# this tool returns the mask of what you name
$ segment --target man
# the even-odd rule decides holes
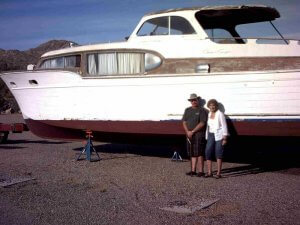
[[[193,93],[188,100],[191,102],[191,107],[186,108],[182,119],[183,123],[183,127],[187,137],[187,145],[188,155],[191,159],[191,171],[185,174],[192,176],[198,175],[199,176],[204,176],[203,167],[204,169],[204,163],[205,141],[205,134],[207,118],[207,113],[205,109],[199,105],[199,101],[200,97]],[[198,174],[196,172],[196,165],[198,168]]]

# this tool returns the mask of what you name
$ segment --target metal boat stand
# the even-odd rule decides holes
[[[82,151],[79,155],[77,159],[77,161],[81,159],[80,158],[82,154],[86,154],[86,159],[90,161],[90,162],[93,161],[98,161],[100,160],[100,156],[99,155],[95,149],[93,145],[92,140],[91,140],[93,136],[91,130],[87,130],[85,131],[86,133],[87,142],[86,144]],[[95,152],[98,158],[95,160],[91,160],[92,151],[93,152]]]
[[[179,153],[176,151],[175,151],[173,155],[171,160],[174,161],[181,161],[182,163],[183,160]]]

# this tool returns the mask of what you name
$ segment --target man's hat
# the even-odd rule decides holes
[[[193,93],[189,96],[191,97],[187,100],[190,101],[194,99],[199,99],[200,97],[196,95],[198,94]]]

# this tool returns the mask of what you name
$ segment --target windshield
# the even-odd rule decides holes
[[[137,34],[139,36],[144,36],[163,35],[181,35],[194,34],[195,32],[193,28],[187,20],[181,17],[177,16],[167,16],[163,17],[160,17],[147,20],[142,26],[139,30]]]

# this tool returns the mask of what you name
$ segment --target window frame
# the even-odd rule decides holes
[[[143,22],[143,23],[137,31],[136,34],[137,37],[141,37],[158,36],[170,36],[189,35],[193,35],[197,34],[196,30],[190,22],[189,20],[188,20],[184,17],[176,15],[169,15],[167,16],[163,16],[151,18]],[[142,29],[147,23],[150,24],[149,21],[159,19],[164,19],[162,18],[167,18],[167,23],[168,25],[169,26],[164,28],[169,31],[168,32],[167,34],[155,34],[154,32],[159,28],[158,25],[149,33],[143,34],[139,34],[139,31],[140,33]],[[180,30],[172,28],[172,18],[179,18],[191,27],[188,29],[192,29],[192,32],[190,33],[183,33],[183,30],[181,34],[172,33],[172,30],[175,30],[180,31]]]
[[[84,56],[83,56],[85,60],[85,70],[84,68],[85,73],[85,77],[88,78],[92,77],[95,78],[101,78],[114,77],[131,76],[135,76],[135,77],[143,75],[146,73],[145,68],[145,53],[147,52],[141,51],[135,51],[117,50],[111,51],[103,50],[99,50],[101,51],[97,51],[85,52]],[[130,53],[134,54],[138,54],[142,55],[141,64],[140,63],[141,69],[142,70],[138,73],[129,73],[123,74],[125,73],[119,73],[119,68],[117,64],[117,73],[113,74],[90,74],[89,71],[89,58],[88,60],[89,55],[96,54],[96,55],[103,54],[115,54],[118,61],[118,53],[125,53],[130,54]],[[98,71],[99,62],[96,66],[97,70]]]
[[[45,58],[41,60],[40,61],[37,66],[37,70],[66,70],[75,71],[80,69],[82,64],[82,54],[78,53],[75,54],[59,55]],[[51,65],[51,62],[52,60],[59,59],[59,58],[63,58],[63,67],[58,67],[42,68],[43,65],[48,61],[49,61]],[[75,57],[75,66],[70,66],[66,67],[66,58],[70,58],[68,57]]]

